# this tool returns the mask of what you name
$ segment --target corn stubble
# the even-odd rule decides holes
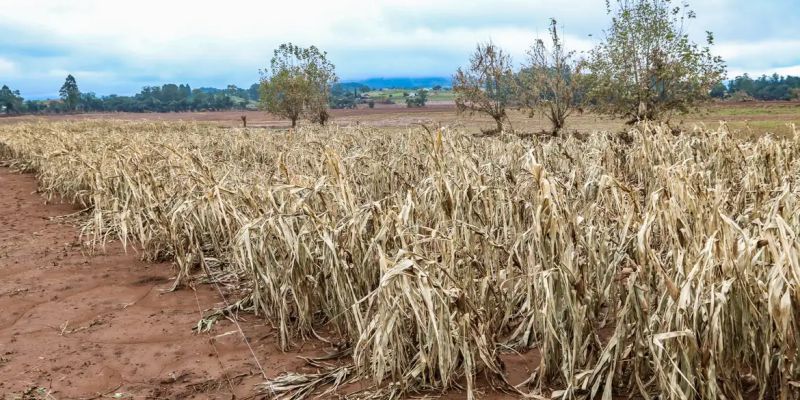
[[[385,131],[355,128],[301,129],[292,134],[215,128],[181,123],[82,122],[15,125],[0,127],[0,158],[19,170],[37,172],[42,192],[81,203],[89,210],[81,233],[95,249],[112,239],[133,242],[146,260],[174,260],[179,269],[176,286],[198,271],[234,276],[248,294],[236,307],[250,308],[275,325],[285,350],[323,331],[340,346],[339,361],[309,360],[318,367],[318,374],[288,374],[270,379],[262,388],[275,397],[293,399],[333,393],[337,386],[357,380],[371,380],[373,388],[349,396],[355,398],[398,398],[414,392],[464,387],[469,398],[478,397],[476,379],[481,377],[499,389],[535,397],[610,399],[619,396],[673,399],[797,398],[800,394],[797,347],[800,264],[800,130],[783,139],[767,135],[753,141],[732,135],[724,125],[675,136],[654,126],[641,126],[623,135],[598,132],[583,140],[498,137],[478,140],[461,131]],[[540,351],[541,361],[528,381],[515,387],[507,382],[500,356],[504,351]]]

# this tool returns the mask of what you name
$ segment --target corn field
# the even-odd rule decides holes
[[[335,391],[339,385],[359,380],[370,383],[370,389],[348,395],[352,398],[399,398],[416,393],[464,388],[469,398],[478,398],[476,379],[521,396],[571,399],[616,398],[700,399],[793,398],[800,397],[800,306],[800,129],[788,138],[765,135],[756,140],[739,137],[724,126],[675,134],[655,126],[640,126],[623,133],[596,132],[584,138],[476,138],[458,129],[380,129],[352,127],[302,128],[292,133],[218,128],[190,123],[90,122],[17,124],[0,127],[0,160],[14,169],[36,173],[42,192],[86,207],[81,232],[88,247],[100,251],[110,240],[120,240],[149,260],[172,260],[178,267],[176,288],[197,274],[234,279],[245,295],[235,306],[255,312],[273,324],[286,351],[308,338],[325,334],[341,351],[327,360],[315,360],[319,373],[278,375],[260,388],[277,399],[299,399]],[[542,360],[528,381],[515,386],[507,382],[502,353],[538,351]]]

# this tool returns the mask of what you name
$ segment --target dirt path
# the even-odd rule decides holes
[[[255,394],[255,385],[263,380],[250,352],[233,324],[227,321],[218,324],[210,335],[194,335],[191,329],[199,319],[198,302],[204,311],[219,304],[221,296],[211,287],[202,284],[196,291],[188,289],[167,293],[173,273],[169,264],[150,264],[139,261],[135,253],[126,254],[117,246],[109,247],[105,255],[90,257],[83,254],[77,240],[75,226],[50,221],[51,217],[73,213],[74,207],[63,204],[46,204],[37,191],[33,176],[16,174],[0,167],[0,399],[20,398],[27,390],[35,398],[63,399],[116,397],[155,398],[233,398],[246,398]],[[304,362],[295,357],[301,353],[285,354],[279,351],[270,329],[257,317],[241,324],[269,377],[300,368]],[[321,351],[310,344],[303,349],[317,354]]]

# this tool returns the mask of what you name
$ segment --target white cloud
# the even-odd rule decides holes
[[[315,44],[328,52],[344,78],[357,78],[378,75],[448,74],[465,62],[477,42],[491,39],[521,62],[528,47],[539,33],[545,33],[549,15],[559,15],[558,6],[552,3],[511,0],[463,4],[454,0],[432,2],[387,0],[368,2],[349,0],[330,2],[307,1],[275,2],[229,0],[221,8],[218,2],[197,2],[144,0],[124,3],[95,0],[86,0],[66,4],[61,1],[41,0],[36,2],[0,0],[0,8],[14,11],[0,15],[0,25],[12,26],[56,47],[68,49],[68,59],[50,69],[84,68],[71,65],[107,60],[119,63],[130,73],[168,80],[182,79],[189,75],[196,77],[212,77],[224,75],[246,75],[255,81],[258,68],[266,66],[274,48],[282,42],[291,41],[303,45]],[[568,35],[566,42],[581,51],[592,45],[586,39]],[[577,15],[574,4],[559,12]],[[529,26],[508,23],[512,19],[530,21]],[[582,0],[586,5],[596,0]]]
[[[800,53],[800,39],[794,38],[789,39],[781,39],[761,40],[749,42],[723,42],[714,47],[714,51],[729,62],[734,62],[740,65],[748,65],[756,67],[760,67],[785,64],[799,61]]]
[[[769,76],[776,73],[781,76],[785,76],[789,75],[794,76],[800,76],[800,65],[792,65],[794,66],[789,66],[757,70],[751,69],[746,70],[738,68],[728,70],[728,78],[732,79],[738,76],[743,76],[746,72],[750,77],[755,78],[765,75]]]
[[[156,84],[160,81],[201,82],[206,85],[245,84],[257,80],[258,69],[266,66],[274,48],[280,43],[291,41],[301,45],[314,44],[327,51],[343,78],[401,75],[446,75],[465,63],[476,42],[490,39],[510,52],[518,63],[524,59],[526,50],[536,36],[545,35],[550,16],[556,18],[564,28],[566,45],[578,51],[590,49],[594,42],[586,34],[599,35],[608,22],[603,0],[576,0],[565,2],[542,0],[435,0],[351,0],[323,1],[303,0],[281,1],[248,0],[204,1],[172,0],[141,0],[134,2],[99,0],[0,0],[0,31],[8,30],[15,50],[4,50],[4,42],[0,39],[0,75],[15,71],[41,92],[67,71],[71,71],[81,83],[101,93],[122,87],[135,91],[143,84]],[[743,39],[738,35],[718,35],[715,49],[727,60],[731,70],[765,70],[771,67],[800,64],[800,32],[789,24],[781,24],[790,32],[774,37],[765,37],[756,42]],[[699,18],[691,25],[717,31],[731,31],[730,26],[763,25],[763,21],[738,12],[748,0],[707,0],[698,6]],[[25,54],[25,49],[56,49],[55,55]],[[790,3],[784,13],[793,12]],[[784,16],[779,8],[775,17]],[[771,0],[776,3],[794,0]]]
[[[558,13],[558,8],[553,6],[544,7],[544,2],[509,1],[465,3],[458,1],[385,0],[366,2],[353,0],[327,1],[300,0],[284,2],[229,0],[221,7],[218,1],[181,1],[141,0],[137,2],[111,2],[103,0],[88,0],[65,3],[59,0],[40,0],[35,2],[14,0],[0,0],[0,8],[11,11],[0,14],[0,22],[32,31],[41,31],[43,39],[84,50],[101,51],[145,59],[166,57],[177,59],[207,55],[217,50],[238,59],[249,53],[268,52],[275,44],[291,40],[300,43],[314,43],[328,47],[344,49],[353,47],[363,49],[401,48],[462,47],[482,37],[511,38],[511,45],[519,47],[517,41],[535,34],[537,25],[544,27],[549,17]],[[440,24],[425,20],[422,26],[404,26],[400,29],[392,29],[413,15],[441,18]],[[528,29],[503,26],[508,18],[530,21]],[[480,28],[474,30],[473,18],[485,21]],[[583,0],[578,3],[591,4],[596,0]]]
[[[0,75],[6,76],[15,75],[17,71],[17,65],[11,61],[4,58],[0,58]]]

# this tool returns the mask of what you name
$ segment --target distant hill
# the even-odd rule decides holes
[[[346,82],[338,83],[334,85],[332,89],[335,91],[337,89],[346,91],[351,92],[354,90],[358,90],[360,92],[365,92],[370,90],[370,87],[359,82],[348,81]]]
[[[204,93],[209,94],[215,94],[220,93],[225,91],[225,89],[216,88],[212,87],[201,87],[197,89]]]
[[[372,78],[361,80],[350,80],[345,83],[355,83],[365,85],[373,89],[407,89],[430,88],[439,85],[443,87],[451,87],[451,79],[448,77],[395,77],[391,78],[381,77],[379,78]]]

